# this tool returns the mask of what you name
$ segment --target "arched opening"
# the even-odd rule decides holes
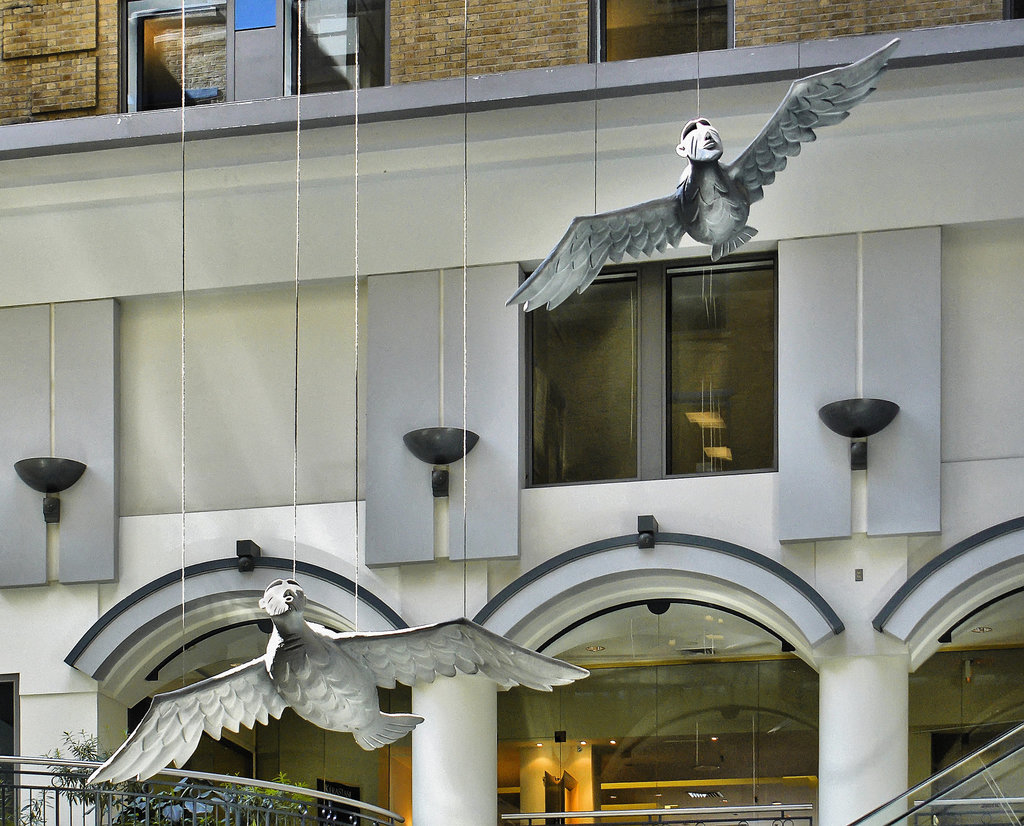
[[[254,572],[240,574],[235,557],[200,563],[151,581],[119,601],[84,634],[65,661],[98,680],[109,702],[109,731],[99,733],[114,746],[140,721],[154,695],[206,679],[264,654],[272,625],[257,603],[267,583],[283,575],[291,576],[293,560],[265,556],[256,560]],[[234,733],[226,730],[218,741],[204,734],[197,749],[184,768],[294,783],[330,791],[401,812],[411,809],[411,744],[408,736],[386,748],[370,752],[360,749],[350,734],[322,730],[286,709],[281,719]],[[307,595],[306,619],[339,631],[352,630],[357,609],[360,630],[380,631],[406,627],[405,621],[375,592],[328,568],[300,560],[295,572]],[[379,690],[382,711],[411,711],[410,689]],[[186,600],[182,603],[182,578]]]
[[[618,537],[567,551],[512,582],[478,614],[478,620],[524,644],[591,669],[591,677],[546,695],[513,690],[498,696],[500,807],[505,812],[572,811],[778,804],[789,807],[791,818],[812,817],[816,800],[818,735],[818,676],[810,660],[813,647],[844,628],[823,597],[791,571],[755,551],[706,537],[660,534],[654,549],[638,549],[635,536]]]

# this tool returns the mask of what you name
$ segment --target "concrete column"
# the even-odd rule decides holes
[[[856,656],[825,658],[820,662],[819,761],[819,789],[818,816],[820,826],[843,826],[906,790],[908,774],[908,661],[905,655],[888,656]]]
[[[433,684],[416,685],[412,691],[413,712],[425,718],[412,734],[412,805],[414,826],[480,826],[497,822],[497,731],[496,684],[484,677],[460,675],[454,678],[438,677]]]

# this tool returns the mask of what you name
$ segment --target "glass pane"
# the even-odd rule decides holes
[[[358,49],[360,87],[384,85],[386,52],[384,0],[306,0],[302,4],[303,23],[301,29],[302,93],[333,91],[354,88],[356,75],[356,54]],[[297,10],[292,6],[293,21]]]
[[[728,48],[728,3],[724,0],[677,0],[653,3],[648,0],[604,0],[604,59],[610,61],[693,52],[697,50],[698,30],[701,51],[706,51]]]
[[[741,270],[710,269],[682,274],[670,271],[670,315],[668,472],[674,475],[774,468],[775,382],[775,280],[773,267],[761,265],[756,268]]]
[[[531,314],[533,355],[533,448],[532,483],[539,484],[634,478],[637,474],[637,338],[638,322],[636,277],[597,282],[586,291],[550,311],[542,309]]]
[[[135,40],[137,52],[137,110],[177,107],[181,105],[182,89],[182,25],[180,12],[164,10],[148,13],[138,7],[150,4],[131,4],[129,12],[134,24],[130,37]],[[226,52],[226,17],[222,7],[185,10],[185,61],[186,79],[185,98],[186,106],[224,101],[227,83]]]
[[[504,813],[742,806],[771,803],[813,805],[817,792],[817,674],[795,657],[764,661],[718,661],[656,666],[594,668],[588,678],[545,695],[516,689],[498,695],[499,765],[499,810]],[[793,823],[808,822],[800,815]]]

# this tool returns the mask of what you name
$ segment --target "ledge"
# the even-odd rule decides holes
[[[301,96],[301,118],[304,129],[344,125],[357,121],[370,123],[567,102],[624,97],[695,89],[699,56],[687,54],[618,62],[536,69]],[[182,124],[180,108],[159,111],[73,118],[0,127],[0,159],[41,156],[120,147],[170,143],[180,140]],[[886,42],[894,35],[887,33],[701,53],[699,63],[701,88],[726,87],[796,78],[855,60]],[[903,43],[890,64],[893,68],[944,65],[1024,56],[1024,19],[897,32]],[[187,108],[185,126],[187,140],[290,131],[294,129],[299,100],[295,96]]]

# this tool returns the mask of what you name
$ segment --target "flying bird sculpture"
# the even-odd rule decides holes
[[[676,152],[688,162],[675,191],[668,196],[600,214],[575,218],[557,245],[507,302],[524,304],[527,312],[545,304],[552,310],[573,292],[587,289],[607,261],[620,262],[625,256],[640,257],[678,245],[684,234],[711,246],[712,261],[740,248],[758,232],[746,223],[751,204],[763,198],[763,190],[799,151],[802,143],[816,140],[815,129],[844,121],[853,107],[868,97],[900,40],[896,39],[857,62],[796,80],[771,118],[748,146],[731,163],[720,163],[724,146],[718,131],[702,116],[685,124]]]
[[[467,619],[395,631],[364,633],[337,633],[303,619],[306,596],[297,581],[279,579],[269,585],[259,603],[275,625],[264,656],[193,685],[155,696],[147,714],[122,746],[88,778],[90,783],[149,778],[171,764],[180,765],[193,754],[204,731],[218,740],[224,729],[234,731],[280,717],[286,707],[321,728],[351,732],[361,747],[369,751],[397,740],[424,720],[419,715],[382,713],[376,688],[433,681],[437,675],[455,676],[457,672],[482,674],[505,688],[517,685],[547,691],[588,675],[586,670],[521,647]]]

